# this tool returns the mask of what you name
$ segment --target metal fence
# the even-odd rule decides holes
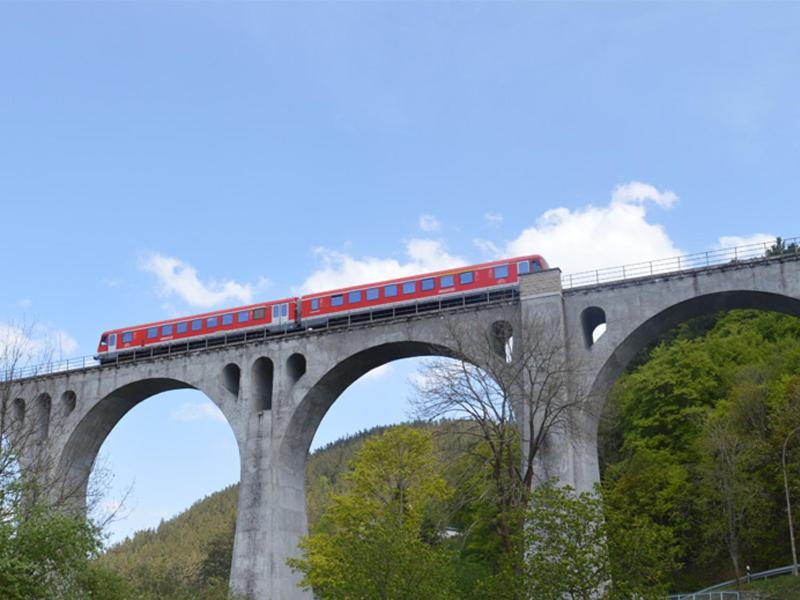
[[[668,596],[668,600],[743,600],[753,597],[754,592],[742,592],[724,589],[737,585],[737,583],[747,583],[758,580],[762,580],[777,576],[786,575],[792,573],[792,565],[775,568],[755,573],[749,574],[738,581],[734,579],[715,584],[697,592],[692,593],[674,594]]]
[[[668,600],[745,600],[753,597],[753,592],[725,591],[720,591],[718,592],[702,592],[683,594],[676,594],[668,596]]]
[[[768,253],[775,244],[775,240],[764,242],[714,250],[669,258],[577,273],[562,275],[562,288],[567,289],[638,278],[703,268],[719,265],[763,259],[767,258]],[[782,240],[784,253],[800,254],[800,236]]]

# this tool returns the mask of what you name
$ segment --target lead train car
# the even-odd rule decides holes
[[[355,313],[431,300],[451,298],[470,294],[516,287],[520,275],[549,268],[546,262],[539,254],[520,257],[385,281],[285,299],[107,331],[102,334],[96,357],[102,362],[110,362],[120,355],[129,353],[145,347],[165,346],[177,342],[216,337],[234,332],[264,329],[273,332],[316,327],[327,324],[329,320]]]
[[[302,325],[307,328],[324,325],[329,319],[359,312],[392,307],[415,302],[451,297],[517,286],[520,274],[540,271],[548,268],[545,261],[539,254],[496,261],[455,269],[451,269],[364,285],[350,287],[303,296],[300,300]]]

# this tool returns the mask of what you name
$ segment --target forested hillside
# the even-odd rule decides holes
[[[658,578],[666,589],[689,591],[742,572],[748,564],[755,570],[790,563],[780,453],[786,434],[800,424],[800,320],[768,312],[735,311],[688,322],[639,356],[611,393],[600,434],[603,487],[606,515],[610,523],[635,523],[650,539],[647,577]],[[129,579],[142,598],[223,598],[232,545],[236,488],[228,488],[200,501],[184,513],[111,549],[102,560]],[[432,517],[461,533],[447,543],[455,557],[459,597],[466,597],[480,579],[497,569],[498,541],[495,519],[482,477],[485,467],[480,445],[464,433],[471,427],[462,421],[412,425],[432,433],[436,469],[452,493]],[[333,496],[344,494],[353,483],[345,474],[354,455],[367,439],[383,433],[381,428],[340,440],[312,454],[307,466],[307,495],[310,530],[315,532]],[[792,495],[800,500],[800,435],[790,447],[789,463]]]

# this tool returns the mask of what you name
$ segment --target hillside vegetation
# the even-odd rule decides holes
[[[610,395],[600,434],[601,465],[606,516],[609,522],[636,522],[651,541],[647,577],[657,577],[665,588],[688,591],[744,573],[746,564],[754,571],[791,562],[779,454],[787,433],[800,424],[800,320],[770,312],[736,311],[687,322],[637,358]],[[140,598],[223,598],[230,563],[237,491],[234,486],[201,500],[185,512],[110,549],[101,560],[129,580]],[[449,543],[457,558],[459,597],[481,597],[475,582],[499,568],[496,561],[498,544],[491,507],[485,502],[481,448],[466,433],[469,423],[447,421],[434,424],[416,423],[412,425],[433,434],[436,469],[453,492],[437,517],[460,533]],[[345,493],[351,483],[346,474],[353,457],[366,441],[386,431],[379,427],[338,441],[312,453],[307,466],[307,496],[310,531],[317,532],[334,495]],[[789,452],[791,491],[800,505],[800,436]],[[634,578],[639,565],[626,565]]]

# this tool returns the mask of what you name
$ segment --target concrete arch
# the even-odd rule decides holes
[[[363,349],[338,362],[321,377],[316,382],[304,395],[294,411],[288,424],[280,446],[279,454],[284,464],[298,467],[303,464],[318,427],[329,409],[345,390],[358,379],[373,369],[393,361],[408,358],[430,356],[457,357],[457,352],[446,346],[430,342],[405,340],[385,343]]]
[[[650,317],[636,326],[632,330],[614,350],[598,372],[590,388],[590,397],[596,405],[599,414],[612,387],[630,362],[640,351],[680,324],[690,319],[717,312],[738,309],[754,309],[779,312],[800,317],[800,299],[777,293],[748,290],[733,290],[701,295],[682,301],[667,308]]]
[[[64,486],[66,492],[65,496],[73,499],[76,511],[85,511],[87,483],[96,458],[103,443],[114,428],[131,409],[151,397],[163,392],[180,389],[198,389],[214,402],[213,397],[198,386],[181,380],[165,377],[155,377],[135,381],[123,385],[104,396],[81,418],[68,437],[58,460],[57,472],[60,484]]]

